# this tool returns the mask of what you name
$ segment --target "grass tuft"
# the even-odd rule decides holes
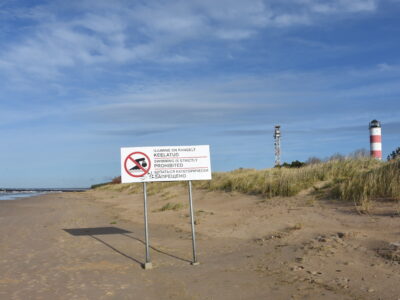
[[[179,203],[172,203],[168,202],[168,203],[161,207],[158,211],[167,211],[171,210],[176,211],[182,209],[184,207],[183,204]]]

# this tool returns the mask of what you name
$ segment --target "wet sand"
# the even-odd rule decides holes
[[[192,252],[186,188],[172,187],[154,195],[149,195],[149,212],[152,270],[142,269],[145,253],[143,241],[143,195],[126,192],[95,191],[46,195],[29,199],[0,202],[0,299],[278,299],[400,299],[400,244],[400,221],[398,205],[392,202],[382,202],[373,209],[370,215],[359,215],[352,206],[330,201],[318,201],[306,193],[290,198],[263,199],[255,196],[194,190],[199,266],[191,266]],[[167,203],[181,204],[174,210],[160,210]]]

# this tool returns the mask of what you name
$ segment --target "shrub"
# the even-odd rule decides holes
[[[286,163],[283,163],[282,167],[295,168],[299,168],[305,165],[305,163],[303,162],[301,162],[297,160],[293,161],[289,164],[285,162]]]
[[[120,184],[121,182],[121,176],[119,176],[114,178],[113,178],[111,182],[113,184]]]
[[[388,161],[393,160],[397,158],[400,158],[400,147],[398,147],[398,148],[390,153],[387,158]]]
[[[322,161],[321,159],[315,156],[311,156],[313,157],[309,157],[306,162],[307,165],[316,164],[321,163]]]

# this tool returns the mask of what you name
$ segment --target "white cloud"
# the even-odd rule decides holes
[[[78,3],[53,2],[46,6],[37,6],[30,9],[7,9],[10,18],[17,20],[31,20],[26,35],[21,35],[13,42],[4,45],[0,51],[0,71],[21,76],[31,75],[48,80],[53,80],[63,73],[64,69],[86,66],[101,66],[106,69],[111,65],[148,61],[155,63],[189,63],[208,58],[207,50],[198,53],[180,49],[182,45],[201,44],[206,50],[209,42],[227,42],[244,40],[256,36],[260,31],[276,27],[290,27],[300,25],[311,25],[315,22],[320,21],[319,16],[328,14],[335,15],[351,13],[371,12],[377,9],[377,0],[300,0],[290,1],[286,0],[252,1],[220,0],[167,1],[157,0],[134,3],[126,1],[99,1],[85,0]]]
[[[356,13],[374,11],[377,9],[378,3],[381,0],[297,0],[296,2],[304,9],[308,10],[311,12],[324,14],[351,13]]]
[[[298,126],[304,122],[309,127],[314,122],[320,127],[337,126],[343,122],[351,124],[368,120],[372,115],[384,116],[388,122],[391,113],[395,120],[400,116],[397,112],[400,107],[396,98],[400,94],[399,71],[394,70],[383,73],[374,68],[360,70],[331,70],[324,72],[284,72],[266,76],[237,76],[204,80],[187,80],[180,82],[166,82],[162,83],[150,82],[142,88],[127,88],[117,91],[112,95],[96,95],[81,102],[86,104],[72,105],[68,114],[79,120],[84,120],[102,132],[116,132],[129,134],[130,132],[151,129],[148,133],[158,132],[163,128],[170,130],[184,126],[189,128],[198,126],[215,128],[215,130],[240,128],[261,129],[277,121],[289,125]],[[369,103],[371,99],[380,103],[372,112]],[[392,107],[388,115],[387,110],[388,106]]]
[[[230,40],[237,40],[246,39],[250,37],[255,34],[255,31],[251,30],[239,30],[241,29],[236,30],[232,30],[220,29],[215,32],[216,36],[223,39]]]
[[[341,0],[329,1],[311,0],[308,1],[309,9],[314,12],[318,13],[327,14],[337,13],[341,12],[348,13],[364,12],[375,11],[377,8],[377,1],[373,0]]]
[[[384,72],[399,71],[400,69],[400,65],[397,65],[385,63],[381,63],[377,65],[377,69],[380,71]]]
[[[310,17],[306,15],[292,14],[283,14],[276,16],[273,20],[273,24],[280,27],[285,27],[302,24],[303,25],[310,24],[311,22]]]

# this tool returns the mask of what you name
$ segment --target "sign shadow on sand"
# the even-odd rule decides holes
[[[142,266],[144,264],[137,259],[124,253],[108,243],[97,236],[102,235],[118,234],[129,238],[144,244],[146,243],[144,241],[132,235],[129,235],[133,233],[127,230],[116,227],[96,227],[92,228],[82,228],[62,229],[66,232],[74,236],[89,236],[121,255],[137,263]],[[190,263],[190,260],[185,259],[158,249],[154,247],[150,246],[151,249],[159,253],[170,257],[175,259]]]

